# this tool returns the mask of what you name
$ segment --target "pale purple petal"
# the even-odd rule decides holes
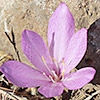
[[[93,79],[96,72],[95,69],[94,69],[91,67],[85,67],[87,68],[83,68],[79,70],[77,70],[77,71],[72,73],[67,77],[66,77],[65,81],[63,81],[64,86],[69,89],[72,90],[74,90],[82,88],[84,86]]]
[[[44,64],[43,59],[42,61],[42,56],[43,56],[47,64],[50,63],[51,63],[51,58],[50,60],[49,55],[50,57],[48,49],[45,43],[41,37],[36,33],[32,31],[26,30],[24,30],[22,34],[22,49],[24,53],[26,56],[34,66],[42,72],[49,73]],[[53,68],[53,66],[50,66],[49,69],[52,70]]]
[[[52,83],[49,83],[49,84],[42,86],[37,90],[43,95],[48,98],[58,96],[62,94],[63,93],[63,89],[64,89],[62,84],[60,83],[54,83],[56,84]]]
[[[65,64],[65,68],[63,68],[67,70],[66,71],[65,73],[67,73],[71,71],[71,70],[77,66],[83,57],[86,51],[87,47],[87,30],[84,28],[81,29],[81,30],[76,33],[75,32],[75,36],[74,34],[70,41],[68,49],[66,55]]]
[[[27,65],[17,61],[7,61],[9,62],[5,62],[0,68],[0,70],[5,76],[9,81],[17,86],[24,87],[35,87],[46,84],[48,83],[48,79],[40,72]]]
[[[69,41],[73,34],[74,34],[75,26],[74,20],[73,17],[65,3],[61,3],[54,13],[53,14],[50,19],[48,27],[48,43],[50,48],[51,46],[50,51],[51,52],[52,52],[54,53],[50,56],[54,57],[59,63],[61,61],[64,56],[65,58],[66,51],[68,47]]]

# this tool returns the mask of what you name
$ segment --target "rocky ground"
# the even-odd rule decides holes
[[[61,97],[58,97],[62,100],[100,100],[100,77],[99,79],[100,73],[100,68],[99,70],[100,64],[100,15],[100,0],[0,0],[0,65],[5,62],[5,61],[14,59],[18,60],[17,56],[14,49],[12,45],[9,41],[5,34],[5,31],[10,35],[12,27],[13,27],[13,31],[15,35],[16,45],[22,62],[32,66],[31,64],[24,55],[21,49],[21,35],[23,30],[26,29],[32,30],[36,32],[41,35],[43,39],[47,42],[47,37],[46,39],[47,33],[47,28],[50,17],[61,2],[65,2],[69,8],[75,20],[76,31],[84,27],[88,29],[88,47],[87,52],[82,61],[77,68],[80,68],[86,66],[90,66],[94,67],[97,71],[97,73],[94,80],[83,88],[76,91],[67,91],[65,90]],[[5,99],[6,100],[10,100],[8,98],[12,99],[13,100],[51,100],[57,100],[57,98],[50,98],[48,99],[44,97],[37,92],[37,89],[31,89],[19,88],[19,87],[14,91],[13,92],[14,86],[6,80],[4,76],[0,72],[0,97],[5,98]],[[14,92],[16,94],[11,94]],[[5,100],[3,99],[1,99],[0,100]]]

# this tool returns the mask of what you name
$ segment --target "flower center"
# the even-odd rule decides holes
[[[47,79],[53,82],[54,83],[59,82],[57,81],[61,81],[65,78],[64,77],[65,70],[64,69],[60,75],[59,73],[59,69],[60,71],[59,65],[55,59],[51,57],[50,57],[54,62],[56,66],[57,70],[57,71],[56,73],[53,69],[52,72],[47,65],[45,60],[43,56],[42,55],[42,59],[45,66],[50,73],[49,77],[48,75],[46,75],[43,71],[43,74],[46,78]],[[65,64],[63,60],[61,60],[61,61],[64,67]]]
[[[51,71],[52,75],[47,76],[44,72],[43,74],[46,78],[50,78],[48,79],[54,83],[57,83],[55,82],[60,81],[60,77],[56,74],[54,70]]]

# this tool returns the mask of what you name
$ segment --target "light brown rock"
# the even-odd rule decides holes
[[[55,10],[61,2],[65,2],[68,6],[74,17],[76,26],[76,31],[82,28],[83,27],[89,28],[89,27],[94,21],[100,17],[100,1],[98,0],[0,0],[0,50],[11,54],[14,55],[15,59],[17,58],[14,50],[12,46],[9,42],[4,33],[5,31],[5,25],[7,25],[8,31],[12,29],[10,28],[13,27],[16,38],[17,47],[19,51],[21,58],[22,62],[24,62],[28,64],[30,64],[29,62],[24,55],[21,49],[21,34],[24,29],[27,29],[32,30],[36,32],[41,35],[46,42],[47,42],[47,37],[46,39],[47,34],[47,30],[48,22],[50,18],[50,17]]]

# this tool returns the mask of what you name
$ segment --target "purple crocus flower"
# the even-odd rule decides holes
[[[73,17],[65,3],[61,3],[60,5],[53,14],[50,19],[48,27],[48,44],[49,50],[47,47],[45,43],[41,37],[36,33],[32,31],[26,30],[23,31],[22,36],[22,49],[24,53],[26,56],[30,61],[37,69],[35,69],[23,63],[16,61],[8,61],[3,64],[0,69],[9,81],[16,85],[20,87],[35,87],[39,86],[41,87],[37,90],[46,97],[52,97],[57,96],[62,94],[63,92],[64,87],[69,89],[70,90],[74,90],[82,88],[85,85],[92,80],[94,76],[96,71],[91,67],[86,67],[71,73],[69,72],[77,66],[83,57],[86,51],[87,45],[87,29],[83,28],[74,34],[75,29],[75,25]]]

